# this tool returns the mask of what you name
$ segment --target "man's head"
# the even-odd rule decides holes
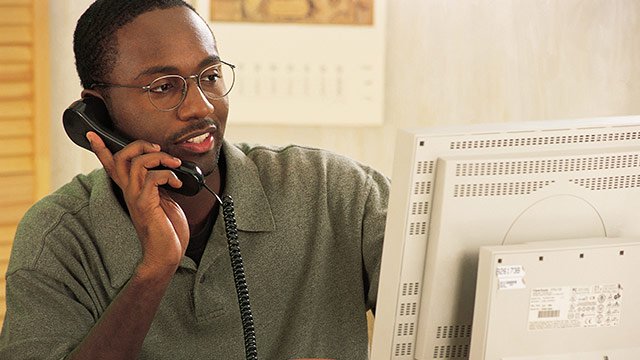
[[[159,144],[164,151],[182,159],[196,162],[206,174],[214,170],[220,150],[228,112],[228,98],[211,100],[201,91],[193,80],[188,80],[186,96],[180,106],[169,111],[160,111],[149,99],[149,93],[143,88],[159,77],[167,75],[180,75],[187,78],[220,61],[215,39],[207,24],[192,7],[180,0],[97,0],[82,16],[78,22],[74,36],[74,49],[76,56],[76,66],[84,88],[83,96],[94,95],[104,99],[116,128],[133,139],[142,139]],[[93,84],[119,84],[128,87],[108,86],[94,87]],[[205,134],[211,135],[202,141]]]
[[[74,34],[74,50],[76,61],[76,68],[83,88],[88,89],[91,85],[105,80],[113,67],[117,56],[117,43],[115,37],[116,31],[140,15],[153,10],[177,7],[186,7],[195,12],[192,6],[181,0],[144,0],[140,1],[122,0],[98,0],[91,5],[78,20]]]

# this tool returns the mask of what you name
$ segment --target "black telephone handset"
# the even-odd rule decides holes
[[[109,150],[114,153],[125,147],[130,141],[110,125],[111,123],[107,109],[103,101],[96,97],[91,96],[80,99],[71,104],[63,113],[63,123],[65,131],[74,143],[86,149],[91,151],[91,147],[89,142],[86,137],[87,132],[92,131],[98,134],[102,139]],[[183,184],[181,188],[174,188],[164,184],[163,188],[188,196],[192,196],[198,193],[202,188],[205,180],[202,172],[193,162],[183,161],[180,167],[171,169],[182,182]],[[168,169],[161,166],[154,169]]]

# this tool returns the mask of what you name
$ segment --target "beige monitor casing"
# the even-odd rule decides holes
[[[470,357],[475,360],[604,360],[640,360],[640,342],[637,337],[640,330],[640,240],[626,239],[594,238],[500,246],[489,246],[480,248]]]
[[[612,118],[473,125],[443,128],[419,128],[399,131],[397,140],[371,352],[371,360],[469,359],[478,255],[480,246],[507,245],[536,241],[601,237],[640,237],[640,117]]]

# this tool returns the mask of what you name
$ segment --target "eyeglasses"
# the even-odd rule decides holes
[[[235,65],[220,60],[220,62],[205,68],[198,74],[189,76],[185,78],[179,75],[167,75],[159,77],[146,86],[128,85],[105,83],[94,83],[89,88],[104,87],[135,88],[145,90],[152,105],[160,111],[170,111],[179,107],[185,99],[187,92],[187,79],[195,79],[198,87],[209,100],[213,100],[222,98],[228,95],[232,88],[235,82]]]

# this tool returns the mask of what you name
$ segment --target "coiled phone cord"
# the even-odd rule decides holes
[[[240,251],[237,228],[235,217],[234,205],[232,197],[228,195],[224,195],[222,199],[205,184],[204,186],[220,203],[222,208],[226,234],[237,296],[239,305],[244,337],[246,360],[258,360],[257,351],[257,346],[254,323],[250,305],[248,286],[247,286],[242,257]]]

